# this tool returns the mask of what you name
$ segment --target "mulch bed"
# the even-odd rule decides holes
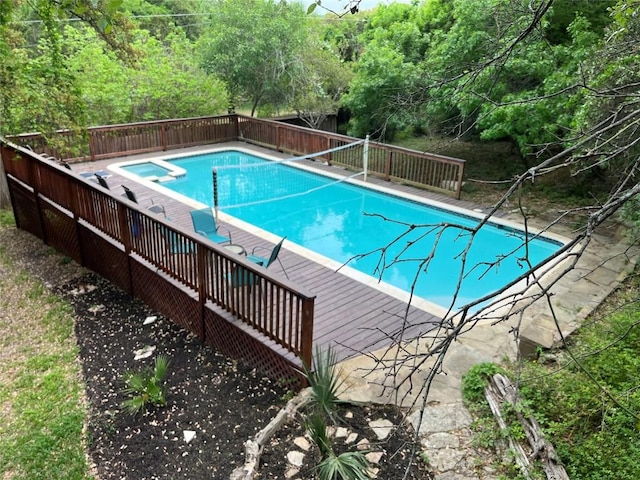
[[[266,378],[254,369],[221,355],[192,335],[95,274],[88,273],[59,288],[57,292],[72,304],[76,315],[76,331],[90,411],[88,430],[90,453],[100,479],[228,479],[234,469],[244,464],[244,442],[266,426],[292,395],[283,386]],[[395,424],[402,424],[402,413],[394,407],[346,405],[338,414],[350,431],[372,442],[370,449],[383,452],[376,478],[389,480],[431,478],[422,461],[411,457],[412,434],[405,426],[380,443],[367,424],[369,420],[388,418]],[[123,377],[127,371],[137,371],[152,366],[157,354],[166,354],[171,361],[166,379],[168,405],[163,408],[153,408],[134,416],[124,411],[121,405],[125,398]],[[294,438],[304,435],[301,412],[271,437],[262,454],[258,479],[282,479],[290,468],[286,456],[290,451],[298,449],[293,442]],[[304,479],[314,478],[313,468],[319,453],[313,448],[306,453],[304,463],[295,478]],[[134,352],[147,346],[156,346],[153,356],[134,361]],[[336,453],[355,448],[337,440],[335,446]],[[185,441],[184,430],[196,432],[195,438],[189,442]],[[156,317],[153,323],[143,324],[150,317]],[[408,477],[403,475],[410,464]]]

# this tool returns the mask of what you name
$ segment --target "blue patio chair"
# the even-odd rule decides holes
[[[190,213],[194,229],[197,233],[207,238],[215,243],[231,243],[231,232],[225,227],[217,225],[212,211],[209,207],[205,209],[197,210],[192,210]],[[226,230],[228,236],[219,235],[218,230],[222,228]]]
[[[275,245],[271,252],[269,257],[264,257],[255,255],[256,250],[261,249],[269,250],[264,247],[258,246],[253,249],[252,253],[247,256],[247,259],[257,264],[267,268],[273,263],[277,260],[280,265],[285,276],[289,279],[288,275],[282,263],[278,257],[279,252],[286,237],[283,237],[279,243]]]
[[[159,229],[165,241],[166,249],[165,256],[172,255],[180,255],[191,254],[195,253],[191,247],[191,243],[183,241],[181,237],[175,232],[171,230],[164,226],[160,226]]]
[[[227,275],[227,279],[231,287],[234,288],[248,287],[250,292],[255,285],[259,286],[260,277],[256,275],[252,272],[243,267],[238,265],[234,268]]]

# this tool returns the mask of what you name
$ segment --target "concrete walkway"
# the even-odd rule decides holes
[[[462,403],[461,390],[461,377],[474,365],[481,362],[499,362],[504,359],[516,359],[518,352],[524,355],[533,354],[538,347],[548,348],[560,345],[562,336],[570,335],[581,323],[616,287],[633,269],[638,253],[613,235],[595,235],[574,269],[560,277],[557,270],[544,278],[542,283],[558,281],[551,289],[551,300],[560,329],[557,328],[547,302],[544,298],[529,306],[522,317],[515,315],[502,322],[480,321],[469,331],[460,336],[450,345],[443,362],[442,372],[434,376],[427,398],[420,390],[428,376],[433,361],[420,367],[412,380],[413,390],[404,385],[396,391],[389,387],[405,378],[409,368],[403,367],[398,369],[393,356],[397,351],[391,352],[382,350],[370,355],[353,358],[340,364],[347,388],[343,396],[344,400],[380,403],[392,403],[411,408],[410,421],[414,428],[418,428],[422,445],[438,480],[487,480],[497,478],[496,472],[477,449],[472,446],[471,416]],[[407,355],[426,356],[425,340],[415,340],[404,346],[403,353]],[[516,341],[513,331],[518,325],[520,320],[520,340]],[[571,232],[556,229],[556,233],[569,237]],[[421,405],[425,406],[421,417]],[[385,364],[379,362],[384,358]]]

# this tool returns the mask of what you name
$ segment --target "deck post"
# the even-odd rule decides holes
[[[198,303],[198,314],[200,318],[201,338],[202,342],[206,344],[206,331],[205,310],[205,306],[207,295],[207,290],[208,286],[206,280],[206,249],[202,248],[196,248],[197,264],[197,281]]]
[[[167,149],[167,141],[166,128],[166,124],[162,123],[164,124],[161,124],[161,135],[162,151],[166,151]]]
[[[310,370],[312,366],[313,343],[314,303],[315,297],[302,299],[302,313],[301,338],[300,355],[304,368]]]
[[[391,149],[387,149],[387,154],[384,177],[386,181],[390,181],[390,175],[391,165],[393,158],[393,152]]]

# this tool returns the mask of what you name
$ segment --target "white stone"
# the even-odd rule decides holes
[[[184,430],[183,433],[184,441],[187,443],[191,442],[195,437],[197,432],[189,430]]]
[[[289,463],[295,467],[300,467],[303,465],[304,457],[304,453],[296,451],[292,451],[287,453],[287,459]]]
[[[150,357],[156,349],[156,347],[147,345],[142,348],[138,350],[134,351],[134,360],[138,360]]]
[[[387,438],[391,432],[394,427],[393,423],[386,419],[380,419],[369,422],[370,429],[372,429],[378,438],[378,439],[383,440]]]
[[[299,473],[299,469],[295,468],[291,467],[293,468],[289,468],[285,473],[285,478],[289,479],[295,476]]]
[[[350,411],[349,411],[345,413],[345,418],[348,419],[352,419],[353,417],[353,413]]]
[[[365,437],[358,442],[356,446],[358,450],[368,450],[370,447],[370,442]]]
[[[370,463],[377,464],[379,463],[383,455],[383,452],[370,452],[365,455],[365,456]]]
[[[144,320],[143,325],[148,325],[153,323],[157,320],[157,316],[149,316]]]
[[[336,430],[335,434],[335,438],[346,438],[349,433],[348,429],[344,427],[338,427]]]
[[[304,451],[308,451],[310,449],[311,445],[309,441],[304,437],[298,437],[294,439],[294,444]]]
[[[381,470],[378,468],[371,468],[367,470],[367,474],[370,479],[374,479],[378,477],[378,472]]]
[[[354,432],[353,432],[351,433],[350,433],[345,441],[345,444],[350,444],[354,442],[358,437],[358,434]]]

